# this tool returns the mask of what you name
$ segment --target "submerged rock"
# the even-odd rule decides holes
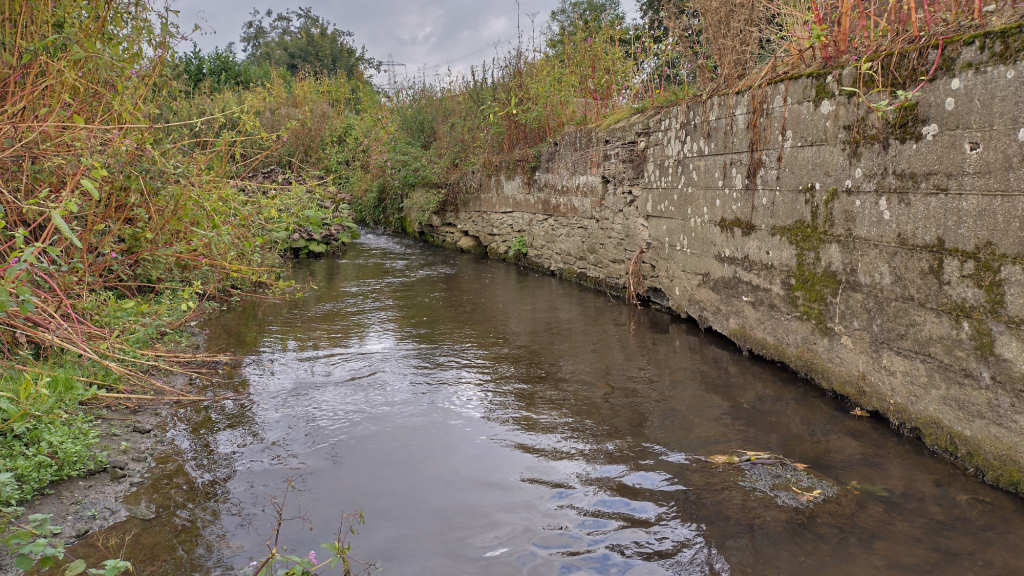
[[[744,472],[740,485],[773,497],[779,505],[798,508],[807,507],[835,496],[837,491],[835,484],[790,464],[785,462],[762,464],[755,461],[742,464]]]
[[[818,503],[837,495],[837,486],[829,480],[807,471],[808,466],[776,454],[763,452],[737,451],[732,454],[711,456],[706,460],[721,465],[731,464],[739,467],[743,473],[739,483],[743,487],[771,496],[781,506],[804,508]]]

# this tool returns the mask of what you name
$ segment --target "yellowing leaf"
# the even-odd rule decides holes
[[[812,501],[818,499],[821,495],[822,491],[819,489],[815,490],[812,492],[806,492],[799,489],[791,485],[791,489],[806,501]]]

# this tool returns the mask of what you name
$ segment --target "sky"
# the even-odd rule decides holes
[[[180,20],[187,31],[197,24],[202,30],[191,36],[202,49],[207,50],[237,40],[242,25],[253,8],[280,10],[307,5],[340,27],[355,33],[355,43],[366,47],[372,57],[404,64],[395,68],[396,73],[419,76],[425,72],[428,78],[446,75],[449,68],[463,73],[472,65],[494,56],[496,45],[500,51],[514,45],[517,37],[515,0],[264,0],[171,0],[172,6],[180,11]],[[539,35],[558,0],[519,0],[520,22],[525,42],[529,44],[532,28]],[[631,19],[636,16],[635,0],[622,0],[623,7]]]

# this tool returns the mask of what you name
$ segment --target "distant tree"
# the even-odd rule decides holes
[[[655,70],[670,84],[682,84],[696,79],[702,69],[707,68],[708,60],[705,49],[702,17],[693,0],[637,0],[642,23],[648,35],[661,48],[654,53],[651,68]]]
[[[217,47],[204,54],[194,43],[191,51],[181,54],[180,61],[182,73],[188,85],[194,90],[202,88],[217,90],[226,88],[249,87],[270,80],[270,69],[268,64],[257,64],[239,59],[235,52],[233,42],[223,48]]]
[[[699,17],[691,0],[638,0],[638,7],[642,21],[649,31],[661,38],[668,34],[668,21],[677,20],[680,16]]]
[[[559,5],[551,11],[548,32],[548,47],[557,52],[562,44],[561,39],[567,36],[574,36],[579,33],[608,26],[619,28],[625,26],[625,15],[621,6],[620,0],[560,0]]]
[[[364,75],[367,70],[378,68],[377,62],[366,54],[365,48],[357,48],[352,44],[353,33],[339,28],[333,23],[318,15],[309,6],[275,13],[269,9],[262,14],[257,10],[253,10],[248,21],[243,24],[241,42],[248,61],[258,64],[268,64],[294,73],[304,70],[310,70],[332,74],[340,73],[350,78]]]
[[[664,4],[673,0],[637,0],[638,7],[642,21],[651,32],[662,32],[666,31],[665,25],[663,19],[663,14]]]

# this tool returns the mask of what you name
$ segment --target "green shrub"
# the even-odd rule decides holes
[[[9,372],[0,377],[0,505],[12,505],[31,497],[51,483],[95,470],[104,460],[92,450],[98,435],[91,429],[89,418],[76,413],[77,403],[90,393],[74,378],[72,369],[66,369],[52,376],[31,377],[27,374]]]

